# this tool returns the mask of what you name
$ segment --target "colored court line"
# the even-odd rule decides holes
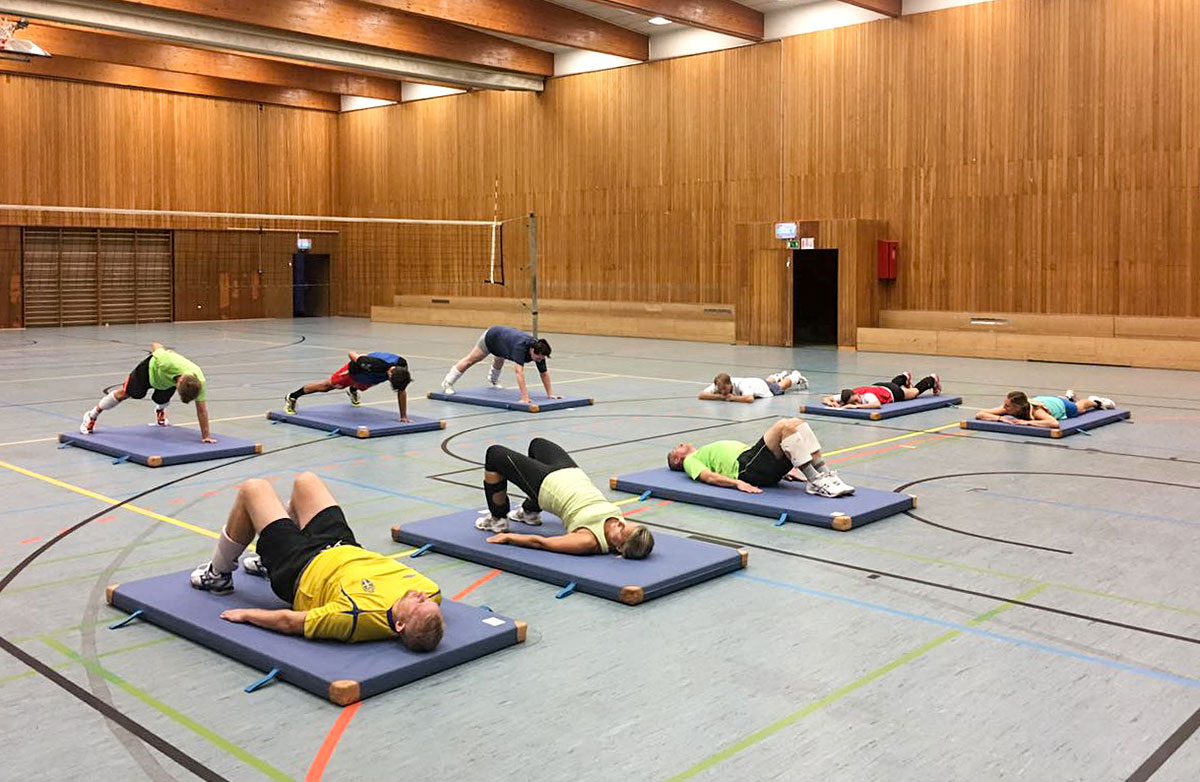
[[[456,505],[442,502],[374,485],[331,476],[322,476],[322,480],[353,486],[386,494],[455,510],[471,510],[469,506]]]
[[[962,634],[961,630],[951,630],[916,648],[911,650],[880,667],[775,722],[701,761],[695,765],[675,776],[670,778],[669,782],[678,782],[692,777],[705,771],[806,717],[840,700],[848,695],[910,662],[917,659]],[[973,626],[982,623],[1011,608],[1015,604],[1005,602],[970,620],[967,625]],[[1047,585],[1041,584],[1017,596],[1016,600],[1027,600],[1043,590]]]
[[[180,640],[174,636],[162,637],[128,646],[115,649],[95,655],[93,659],[99,659]],[[0,678],[0,686],[15,681],[39,675],[37,671],[31,669],[23,672]],[[76,661],[68,660],[50,667],[56,670],[64,670],[75,665]],[[111,622],[107,618],[104,623]]]
[[[317,782],[321,780],[326,767],[337,745],[345,731],[361,706],[363,701],[359,701],[342,709],[337,719],[326,736],[305,777],[305,782]]]
[[[16,472],[22,475],[42,481],[50,484],[132,512],[213,538],[219,537],[219,533],[211,531],[153,511],[130,504],[120,504],[119,500],[18,466],[5,461],[0,461],[0,467]]]
[[[479,587],[501,574],[502,570],[494,569],[465,588],[451,598],[454,601],[458,601],[465,597]]]
[[[64,656],[84,666],[150,707],[269,777],[280,782],[294,782],[294,778],[252,754],[126,681],[94,660],[86,658],[49,636],[40,636],[40,640]]]

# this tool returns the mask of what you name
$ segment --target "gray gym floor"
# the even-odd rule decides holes
[[[555,386],[598,400],[593,407],[533,415],[430,401],[422,396],[472,344],[479,330],[386,325],[355,319],[328,319],[0,332],[0,488],[8,498],[0,524],[0,571],[34,558],[0,592],[0,635],[15,647],[0,655],[0,724],[7,738],[0,779],[184,780],[193,774],[103,716],[93,705],[104,702],[223,778],[356,780],[659,780],[688,778],[754,780],[1154,780],[1192,782],[1200,776],[1200,591],[1195,584],[1200,558],[1200,375],[1182,372],[786,349],[551,334]],[[248,696],[241,691],[259,672],[142,622],[108,631],[121,614],[104,604],[105,585],[192,567],[206,559],[240,480],[263,475],[285,492],[291,473],[312,469],[329,481],[365,546],[398,553],[387,532],[396,523],[482,505],[478,460],[493,441],[520,447],[535,434],[562,442],[606,492],[609,475],[657,466],[677,442],[756,438],[770,421],[841,387],[904,371],[940,370],[947,392],[965,397],[965,406],[880,422],[808,419],[844,479],[857,486],[891,489],[916,482],[917,516],[898,516],[844,533],[651,499],[622,506],[660,534],[696,534],[737,541],[751,549],[748,569],[633,608],[581,594],[557,601],[550,585],[501,572],[463,598],[530,623],[528,642],[343,710],[283,682]],[[55,444],[108,385],[120,382],[154,339],[170,344],[206,369],[214,431],[262,441],[263,456],[187,477],[216,463],[149,469]],[[412,412],[447,419],[445,431],[363,441],[265,421],[284,393],[339,367],[349,349],[405,354],[414,370]],[[954,423],[1016,388],[1052,394],[1067,388],[1114,397],[1134,419],[1060,441],[962,431]],[[813,391],[745,405],[697,401],[696,394],[718,371],[761,375],[795,365],[809,378]],[[452,596],[490,574],[490,569],[431,553],[417,563]],[[108,426],[150,420],[151,403],[129,401],[101,419]],[[132,505],[161,516],[114,509],[41,550],[61,530],[147,489]],[[41,660],[78,687],[73,692],[21,662],[13,651]],[[482,385],[486,370],[479,365],[459,385]],[[191,409],[175,404],[174,422],[195,420]],[[365,401],[391,406],[386,390],[374,390]]]

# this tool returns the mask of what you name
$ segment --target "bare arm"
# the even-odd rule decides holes
[[[705,483],[724,488],[733,488],[743,492],[753,494],[762,493],[762,489],[746,482],[733,478],[705,469],[696,478]]]
[[[151,352],[153,352],[164,348],[164,344],[157,342],[151,342]]]
[[[506,544],[567,554],[584,555],[598,553],[600,549],[597,539],[587,530],[578,530],[574,532],[558,536],[544,536],[531,534],[505,533],[491,536],[487,539],[489,543]]]
[[[839,398],[832,396],[827,396],[822,399],[822,404],[826,406],[833,407],[837,408],[842,406]]]
[[[561,398],[556,396],[553,392],[549,372],[540,372],[541,379],[547,395],[550,399]]]
[[[751,403],[756,399],[752,396],[739,396],[731,394],[727,395],[705,391],[698,394],[698,399],[709,401],[727,401],[736,402]]]
[[[359,358],[361,354],[352,351],[348,353],[348,358],[350,362],[354,362]]]
[[[406,423],[410,422],[407,413],[407,390],[405,389],[397,394],[398,405],[400,416],[400,421]]]
[[[284,609],[269,610],[265,609],[231,609],[223,612],[220,616],[224,620],[237,623],[248,623],[280,633],[302,636],[307,612]]]
[[[519,364],[514,364],[514,369],[520,393],[520,401],[527,403],[531,401],[527,389],[523,365]]]
[[[216,441],[211,435],[209,425],[209,417],[207,407],[207,403],[203,401],[196,401],[196,407],[197,417],[201,435],[202,435],[202,441],[206,443],[215,443]]]
[[[1004,407],[995,407],[997,408],[986,409],[978,411],[975,416],[976,420],[993,421],[1000,421],[1004,414]]]
[[[1023,424],[1036,427],[1057,429],[1060,425],[1058,420],[1051,415],[1044,409],[1035,407],[1033,410],[1033,420],[1029,421],[1022,421]]]

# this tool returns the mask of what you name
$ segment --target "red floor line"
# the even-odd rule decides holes
[[[458,601],[468,595],[476,589],[489,581],[499,575],[503,571],[495,569],[466,587],[452,598],[453,601]]]
[[[362,704],[360,701],[342,709],[337,719],[326,736],[305,777],[306,782],[319,782],[334,751],[340,739]]]
[[[43,538],[39,537],[35,537],[31,538],[21,541],[21,545],[24,545],[35,542],[39,541]]]

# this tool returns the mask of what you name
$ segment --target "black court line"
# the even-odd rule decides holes
[[[1053,614],[1105,625],[1191,644],[1200,645],[1200,638],[1183,635],[1062,609],[1051,606],[928,580],[811,555],[771,546],[713,535],[651,521],[639,519],[639,523],[668,530],[686,535],[700,535],[715,543],[721,543],[756,549],[863,573],[877,577],[891,578],[900,581],[1016,605]]]
[[[1073,551],[997,537],[971,532],[946,525],[934,522],[910,510],[903,513],[921,523],[958,534],[1002,544],[1066,555],[1073,555]]]
[[[124,728],[199,778],[213,782],[229,782],[226,778],[219,775],[169,741],[163,738],[112,705],[98,698],[35,657],[26,652],[4,636],[0,635],[0,648],[101,715]],[[313,444],[326,442],[327,438],[322,437],[239,458],[183,475],[139,492],[97,512],[52,537],[12,568],[0,581],[0,592],[7,588],[16,577],[39,557],[59,542],[98,518],[152,493],[198,476],[264,456]]]
[[[1200,728],[1200,709],[1198,709],[1158,748],[1128,777],[1126,782],[1144,782],[1150,779],[1182,745],[1188,741]]]

